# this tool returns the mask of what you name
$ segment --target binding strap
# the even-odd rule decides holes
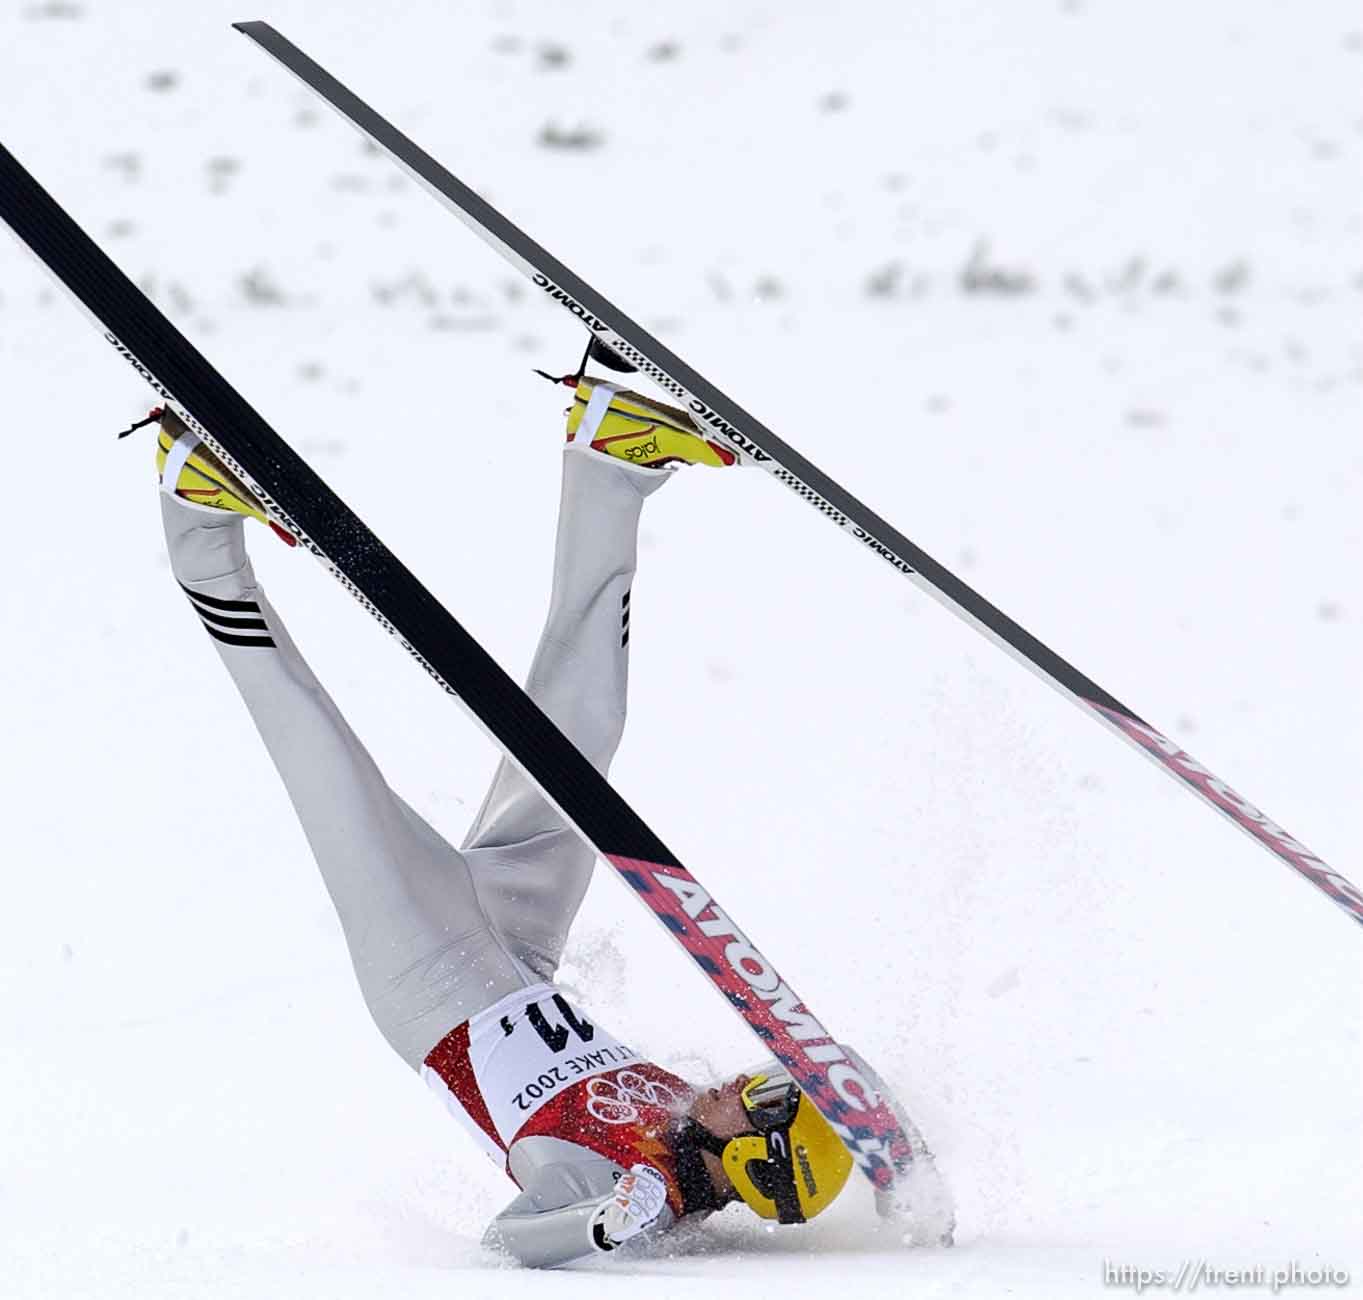
[[[607,381],[597,381],[581,421],[571,440],[589,445],[594,441],[597,432],[615,395],[623,386]]]
[[[180,474],[192,453],[200,444],[200,438],[190,430],[186,429],[174,442],[167,453],[161,477],[161,490],[172,496],[176,495],[176,488]]]

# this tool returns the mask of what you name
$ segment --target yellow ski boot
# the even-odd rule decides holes
[[[214,512],[228,512],[255,519],[265,524],[289,545],[296,545],[296,539],[268,516],[262,504],[197,436],[170,409],[160,412],[156,458],[156,464],[162,490],[195,507]]]
[[[567,419],[567,441],[572,446],[584,446],[639,467],[662,469],[688,463],[720,467],[733,465],[737,459],[733,452],[701,435],[684,411],[619,387],[613,383],[584,375],[577,380],[574,402]]]

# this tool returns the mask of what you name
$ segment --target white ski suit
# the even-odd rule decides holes
[[[651,1230],[663,1229],[693,1206],[673,1158],[667,1130],[691,1099],[685,1083],[646,1063],[571,1006],[552,985],[567,934],[589,882],[595,857],[513,765],[503,760],[462,847],[456,850],[394,792],[306,663],[257,583],[245,550],[242,518],[191,506],[163,492],[163,518],[173,573],[211,636],[284,781],[341,922],[361,991],[376,1026],[396,1052],[435,1087],[476,1140],[524,1189],[491,1228],[489,1236],[527,1265],[556,1264],[592,1250],[587,1221],[624,1172],[639,1162],[665,1175],[669,1202]],[[603,774],[617,749],[625,724],[630,599],[642,502],[667,478],[571,445],[564,454],[552,600],[526,689],[535,701]]]

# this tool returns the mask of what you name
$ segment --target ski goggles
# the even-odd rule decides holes
[[[754,1076],[740,1093],[741,1103],[756,1132],[764,1134],[787,1128],[794,1122],[802,1095],[798,1086],[787,1072],[783,1070]]]

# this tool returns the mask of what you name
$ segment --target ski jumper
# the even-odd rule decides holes
[[[490,1229],[490,1236],[526,1264],[554,1264],[591,1251],[586,1220],[623,1171],[644,1162],[668,1180],[668,1205],[654,1231],[685,1213],[685,1196],[674,1168],[666,1130],[692,1098],[684,1082],[640,1059],[551,985],[568,932],[589,883],[595,857],[513,764],[503,760],[463,845],[457,851],[394,792],[309,667],[255,579],[245,548],[241,518],[204,512],[162,493],[163,518],[173,573],[213,639],[287,788],[339,918],[362,995],[378,1029],[397,1053],[434,1088],[475,1140],[524,1189]],[[604,774],[625,726],[630,602],[641,504],[667,477],[571,445],[565,450],[551,604],[526,687],[531,698]]]

